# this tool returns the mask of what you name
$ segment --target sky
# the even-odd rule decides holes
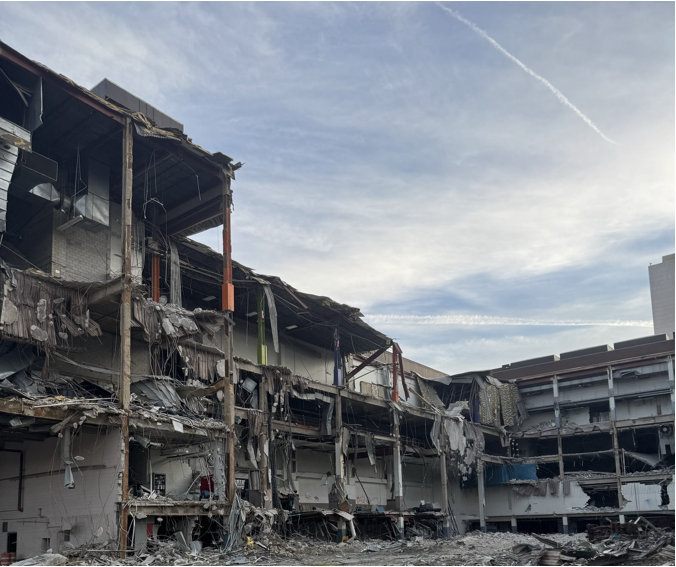
[[[666,2],[235,3],[175,4],[153,3],[4,3],[0,38],[23,53],[90,88],[106,76],[178,120],[196,143],[210,151],[221,151],[244,163],[234,183],[233,258],[261,273],[277,275],[296,288],[359,307],[369,323],[399,342],[405,356],[449,374],[498,367],[505,363],[653,334],[647,265],[674,251],[674,3]],[[221,251],[216,228],[195,238]]]

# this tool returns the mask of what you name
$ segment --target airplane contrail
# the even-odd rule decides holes
[[[609,138],[580,110],[562,93],[546,79],[539,75],[510,53],[504,48],[485,31],[472,22],[463,17],[456,11],[445,6],[437,1],[438,6],[460,22],[464,24],[477,34],[485,39],[498,50],[524,70],[527,73],[545,85],[559,100],[563,104],[571,109],[576,114],[591,128],[601,136],[607,142],[617,145],[617,143]]]
[[[505,317],[482,315],[467,315],[463,314],[453,315],[429,315],[425,316],[411,315],[369,314],[364,316],[370,324],[406,324],[475,326],[479,325],[510,326],[600,326],[623,327],[653,327],[653,322],[645,320],[584,320],[576,319],[572,320],[558,319],[540,319]]]

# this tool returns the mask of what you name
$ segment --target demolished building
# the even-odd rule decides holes
[[[397,343],[364,322],[359,309],[297,290],[279,278],[261,274],[232,260],[230,239],[231,183],[240,164],[221,153],[210,153],[191,142],[181,124],[107,80],[89,91],[0,43],[0,290],[0,492],[1,552],[26,557],[46,550],[91,545],[124,553],[161,537],[231,548],[244,536],[273,530],[337,541],[352,537],[445,536],[474,528],[531,530],[531,523],[575,530],[609,510],[621,520],[633,514],[673,515],[673,485],[662,460],[673,452],[673,430],[660,433],[660,449],[643,451],[643,436],[673,421],[673,339],[575,357],[453,376],[405,360]],[[223,255],[190,238],[197,232],[223,225]],[[613,507],[612,486],[628,501]],[[643,498],[629,496],[638,484]]]

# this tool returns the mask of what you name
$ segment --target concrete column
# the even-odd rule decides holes
[[[675,394],[674,387],[675,383],[674,368],[674,360],[672,356],[668,356],[666,362],[667,362],[668,378],[670,384],[671,396],[671,400],[672,414],[676,412],[675,407]]]
[[[619,516],[619,520],[620,524],[624,524],[626,523],[625,519],[625,515],[624,514],[620,514]]]
[[[448,485],[446,455],[444,451],[439,453],[440,459],[440,470],[441,478],[442,500],[441,504],[442,512],[444,514],[443,529],[443,537],[446,538],[451,537],[448,490]]]
[[[226,468],[226,456],[225,443],[224,439],[217,439],[210,444],[210,447],[214,462],[214,473],[213,477],[214,483],[214,492],[220,501],[223,501],[226,497],[226,488],[227,480],[225,472]]]
[[[401,514],[397,519],[397,526],[399,534],[399,538],[401,539],[403,538],[405,534],[404,523],[404,518]]]
[[[336,539],[336,543],[340,543],[344,540],[342,539],[347,536],[347,525],[345,519],[339,519],[337,525]]]
[[[335,399],[335,421],[336,425],[335,432],[335,481],[339,483],[343,483],[344,477],[344,457],[342,449],[343,430],[342,421],[342,399],[340,389]]]
[[[258,440],[261,455],[261,459],[259,465],[261,488],[261,490],[264,494],[268,487],[268,458],[265,452],[265,445],[267,441],[267,422],[269,418],[267,398],[267,389],[265,392],[262,386],[263,382],[260,383],[258,395],[259,409],[263,412],[264,424],[261,430]]]
[[[511,519],[511,531],[512,533],[516,533],[518,532],[517,525],[517,520],[515,516],[512,516]]]
[[[560,472],[559,477],[562,482],[565,479],[564,472],[563,454],[562,449],[562,437],[558,433],[557,438],[558,461]]]
[[[569,534],[569,529],[568,518],[567,516],[563,516],[562,519],[563,529],[563,533],[565,534]]]
[[[122,454],[122,469],[120,512],[119,545],[120,555],[123,560],[126,556],[128,533],[128,511],[127,506],[129,487],[129,421],[130,399],[131,369],[131,332],[132,302],[131,291],[132,232],[133,146],[133,125],[131,119],[127,118],[123,130],[122,145],[122,188],[121,209],[123,273],[122,278],[122,293],[120,309],[120,379],[118,396],[120,407],[123,411],[121,418]]]
[[[611,366],[607,367],[608,383],[608,390],[610,413],[611,421],[616,421],[616,411],[614,391],[614,385],[613,370]]]
[[[401,444],[399,434],[399,429],[397,425],[393,425],[395,437],[395,443],[393,447],[393,466],[394,488],[394,506],[395,510],[401,512],[405,510],[405,506],[403,496],[403,474],[401,464]]]
[[[612,423],[612,432],[613,448],[615,464],[617,485],[618,497],[618,505],[620,508],[624,505],[622,493],[622,484],[621,475],[622,473],[620,463],[618,438],[617,434],[617,430],[614,421]]]
[[[552,380],[553,388],[554,407],[555,417],[555,425],[558,429],[561,425],[559,399],[558,376],[554,376]]]
[[[484,462],[479,460],[477,473],[478,481],[479,512],[480,528],[482,532],[486,532],[485,507],[485,497],[484,474]]]

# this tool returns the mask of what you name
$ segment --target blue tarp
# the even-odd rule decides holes
[[[487,467],[485,473],[485,486],[494,486],[501,485],[511,480],[538,480],[535,464],[522,464],[509,466],[502,465]]]

